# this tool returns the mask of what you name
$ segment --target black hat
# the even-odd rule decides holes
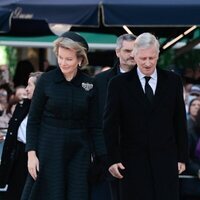
[[[89,49],[89,47],[86,40],[81,36],[78,34],[74,32],[69,31],[64,33],[59,37],[61,37],[68,38],[76,42],[81,43],[82,46],[86,48],[87,52]]]

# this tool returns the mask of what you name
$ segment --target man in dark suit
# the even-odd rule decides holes
[[[122,200],[128,200],[132,199],[139,200],[179,200],[178,187],[178,174],[182,173],[185,169],[185,163],[187,160],[187,145],[186,118],[183,96],[183,89],[180,77],[174,73],[156,68],[159,55],[159,42],[151,33],[143,33],[135,40],[132,54],[135,60],[137,65],[134,69],[127,73],[116,77],[111,80],[108,89],[108,93],[104,117],[104,134],[106,135],[109,160],[109,171],[112,175],[120,180],[120,195]]]
[[[133,49],[133,45],[136,38],[137,37],[132,34],[124,34],[120,36],[119,36],[116,43],[116,51],[117,61],[114,67],[109,70],[106,71],[99,74],[95,77],[97,85],[98,91],[100,111],[100,116],[102,123],[103,121],[103,114],[105,103],[107,92],[107,87],[110,80],[117,75],[130,71],[134,66],[135,62],[132,56],[131,57],[131,53]],[[92,199],[96,200],[100,199],[99,200],[103,199],[106,200],[110,200],[111,198],[109,192],[108,182],[104,181],[94,187],[94,192],[95,198]],[[113,200],[118,200],[119,198],[117,187],[118,187],[118,180],[112,180],[114,181],[110,181],[112,195],[111,195]]]

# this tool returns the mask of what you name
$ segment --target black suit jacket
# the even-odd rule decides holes
[[[96,86],[97,84],[98,97],[99,109],[99,113],[101,121],[102,123],[103,121],[103,115],[105,104],[107,94],[107,90],[108,86],[110,80],[117,75],[118,75],[118,66],[116,66],[112,68],[99,74],[95,76]]]
[[[187,162],[187,142],[186,121],[185,108],[183,98],[183,87],[179,76],[171,72],[157,69],[158,75],[157,86],[153,104],[149,104],[144,93],[135,67],[132,71],[116,77],[112,79],[109,85],[104,120],[104,133],[106,136],[109,159],[111,164],[122,162],[127,170],[126,174],[133,180],[132,188],[134,188],[131,192],[133,199],[135,193],[145,193],[145,189],[140,187],[144,183],[152,183],[158,193],[158,199],[176,199],[177,195],[177,184],[178,180],[177,167],[177,162]],[[150,167],[151,171],[151,181],[146,175],[142,176]]]
[[[4,144],[1,160],[0,171],[0,187],[5,187],[5,186],[8,182],[10,174],[12,170],[13,164],[17,155],[17,137],[18,129],[21,123],[27,115],[28,114],[31,101],[32,100],[26,99],[24,99],[23,102],[18,103],[16,107],[12,117],[9,122],[9,125],[6,137]]]

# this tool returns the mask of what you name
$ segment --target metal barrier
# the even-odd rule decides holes
[[[188,174],[184,175],[180,175],[179,178],[180,193],[181,197],[188,199],[196,197],[194,198],[199,199],[200,199],[200,180],[198,176],[191,175],[187,175]]]
[[[0,188],[0,192],[6,192],[8,187],[8,186],[7,184],[4,188]]]
[[[179,175],[180,180],[181,179],[186,179],[184,178],[191,179],[198,179],[198,177],[197,176],[189,175]]]

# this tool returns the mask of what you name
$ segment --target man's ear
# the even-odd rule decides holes
[[[119,53],[120,55],[120,49],[116,49],[115,52],[116,52],[116,56],[119,57],[120,57]]]

